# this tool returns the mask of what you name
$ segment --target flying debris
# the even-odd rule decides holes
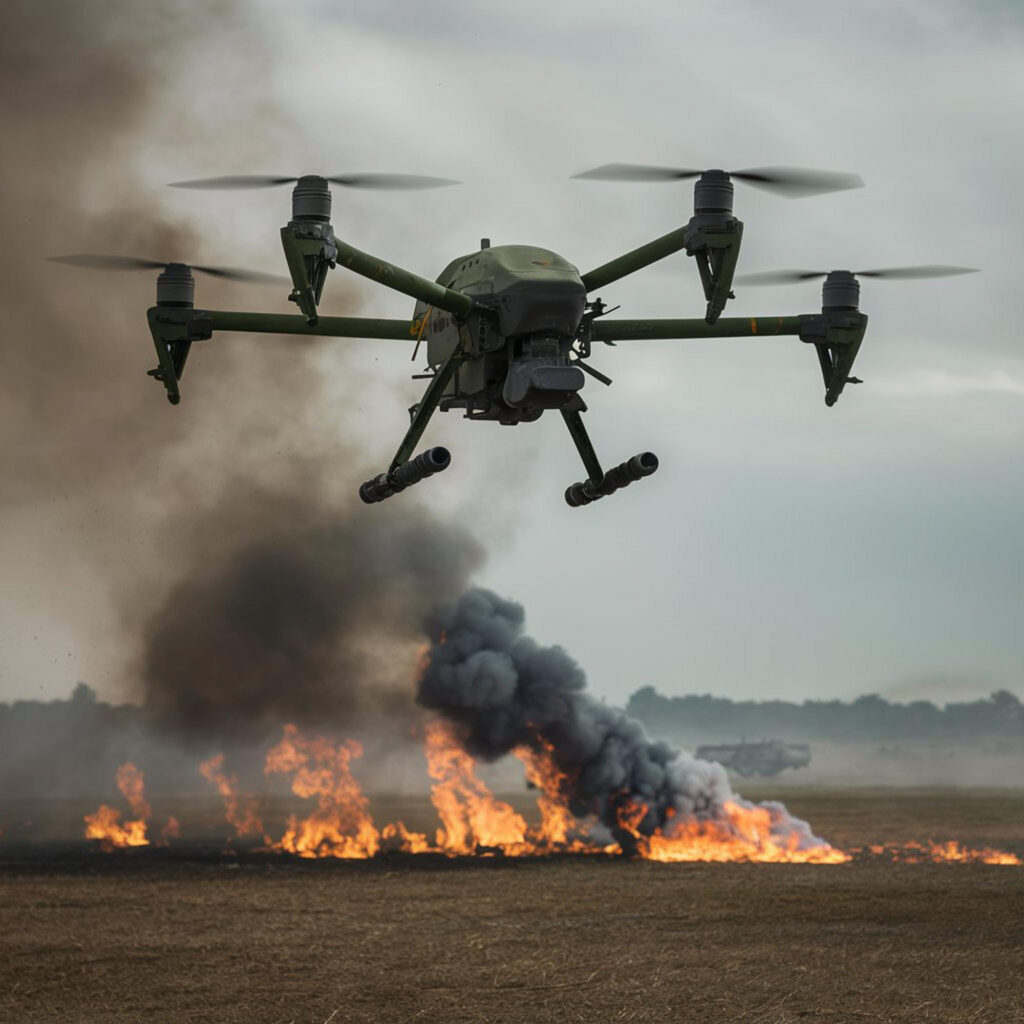
[[[291,288],[288,296],[302,315],[218,311],[195,307],[193,269],[233,280],[268,281],[268,274],[103,255],[54,257],[64,263],[101,269],[162,269],[148,318],[159,365],[148,373],[163,385],[170,403],[180,403],[180,383],[192,343],[211,339],[216,332],[254,332],[395,340],[413,343],[413,360],[425,343],[427,370],[413,378],[429,380],[422,398],[410,408],[411,423],[387,469],[363,483],[358,492],[365,504],[377,504],[448,468],[451,454],[441,446],[413,455],[434,412],[462,409],[465,418],[513,425],[536,420],[547,410],[560,412],[583,464],[587,477],[564,490],[569,507],[587,506],[653,474],[660,467],[656,454],[646,450],[605,471],[580,415],[588,409],[581,393],[588,376],[608,387],[613,380],[589,362],[594,344],[646,340],[790,335],[814,347],[820,364],[828,407],[834,405],[847,384],[861,382],[850,374],[866,331],[867,316],[860,311],[857,278],[848,271],[794,272],[735,277],[744,224],[733,214],[734,180],[790,199],[862,187],[856,174],[787,167],[762,167],[728,171],[612,163],[575,175],[578,179],[657,183],[693,180],[693,214],[686,225],[586,272],[553,251],[530,245],[492,245],[482,238],[479,249],[452,260],[434,282],[362,251],[336,236],[332,223],[332,185],[355,189],[429,189],[457,184],[451,179],[400,174],[350,173],[331,175],[235,175],[175,182],[178,188],[232,190],[293,185],[291,218],[280,232]],[[704,319],[609,319],[610,309],[597,292],[680,250],[695,259],[706,305]],[[411,320],[320,316],[319,309],[328,273],[338,265],[416,300]],[[759,284],[810,279],[825,276],[820,312],[788,316],[721,318],[735,281]],[[890,278],[935,277],[969,272],[967,268],[933,266],[860,272],[860,276]]]

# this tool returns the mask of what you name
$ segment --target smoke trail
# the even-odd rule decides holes
[[[418,700],[423,706],[438,711],[459,726],[464,747],[474,756],[492,760],[520,746],[549,751],[564,778],[564,795],[576,817],[596,816],[627,847],[628,838],[619,826],[622,813],[642,806],[647,812],[636,825],[643,836],[660,829],[671,835],[672,822],[728,821],[722,809],[728,800],[750,807],[732,793],[724,769],[648,739],[641,725],[620,710],[602,704],[585,692],[586,678],[580,666],[561,648],[540,646],[523,633],[524,615],[522,607],[485,590],[473,588],[452,605],[437,610],[427,623],[432,642],[428,664],[419,681]],[[771,815],[773,836],[795,840],[799,849],[821,844],[805,823],[790,816],[780,804],[765,804]]]

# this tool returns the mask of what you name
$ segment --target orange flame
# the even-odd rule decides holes
[[[904,844],[880,844],[867,847],[866,852],[876,856],[886,856],[903,863],[922,863],[926,862],[941,863],[957,862],[962,863],[980,863],[992,865],[1019,866],[1024,865],[1024,859],[1013,853],[986,847],[975,849],[966,847],[955,841],[923,843],[912,841]]]
[[[434,804],[441,822],[433,842],[396,821],[378,830],[373,821],[368,800],[351,771],[351,762],[363,753],[359,743],[351,739],[336,745],[326,738],[303,736],[294,725],[286,725],[281,741],[267,754],[265,772],[290,774],[292,792],[305,799],[316,799],[316,809],[304,820],[292,815],[284,834],[276,844],[264,836],[269,849],[305,856],[368,859],[385,850],[452,856],[501,853],[515,857],[561,853],[620,854],[619,844],[601,845],[587,838],[586,825],[572,814],[566,800],[569,778],[558,768],[553,747],[515,750],[531,783],[537,788],[540,825],[532,829],[509,803],[499,800],[476,774],[474,759],[463,749],[452,726],[436,719],[426,727],[425,746]],[[781,806],[754,806],[737,798],[726,802],[716,817],[700,821],[672,817],[650,836],[639,831],[649,808],[637,803],[620,812],[620,827],[632,836],[638,857],[656,861],[845,863],[853,856],[819,840],[808,845],[806,833],[794,829]],[[119,811],[105,805],[85,818],[87,838],[100,840],[105,848],[149,845],[145,830],[152,811],[145,798],[142,773],[130,763],[118,769],[117,782],[135,818],[121,823]],[[876,845],[851,851],[859,855],[887,856],[902,863],[947,862],[1022,865],[1024,861],[1014,853],[988,848],[970,849],[954,841]],[[224,800],[226,816],[239,836],[263,832],[255,796],[239,794],[237,778],[225,772],[222,754],[200,764],[201,774],[216,786]],[[178,822],[170,818],[162,835],[178,835]]]
[[[236,775],[223,772],[224,754],[218,754],[200,764],[199,770],[203,777],[216,786],[224,802],[226,819],[235,829],[238,837],[263,834],[263,826],[258,813],[258,799],[254,794],[240,794]]]
[[[285,725],[283,739],[267,754],[265,773],[292,773],[292,792],[301,797],[317,799],[317,809],[302,821],[292,815],[286,833],[273,848],[299,854],[304,857],[368,858],[374,856],[380,848],[380,835],[369,812],[369,802],[349,770],[352,758],[362,756],[362,746],[352,739],[336,746],[323,737],[303,737],[295,725]]]
[[[523,764],[528,781],[539,791],[537,804],[541,819],[539,827],[531,833],[537,853],[615,854],[621,852],[617,844],[600,845],[586,839],[580,834],[573,837],[572,832],[581,833],[581,823],[570,810],[565,794],[568,784],[568,775],[560,770],[555,762],[553,745],[544,743],[540,751],[524,747],[517,748],[512,752]]]
[[[527,828],[525,820],[507,803],[495,799],[488,787],[475,774],[473,759],[463,750],[450,726],[439,720],[428,723],[425,738],[428,773],[437,782],[432,787],[432,799],[442,823],[436,834],[437,847],[447,853],[458,855],[472,854],[480,847],[499,848],[506,852],[528,852],[525,843]]]
[[[671,820],[666,830],[657,830],[650,836],[641,835],[635,826],[647,814],[647,808],[640,806],[622,815],[620,824],[636,838],[639,857],[665,862],[695,861],[714,862],[738,861],[834,864],[850,861],[850,855],[825,843],[801,848],[798,834],[792,831],[780,835],[775,829],[771,809],[761,806],[747,806],[734,801],[726,801],[723,806],[724,818],[701,821]]]
[[[148,819],[151,815],[151,809],[144,795],[143,773],[129,761],[118,768],[116,777],[118,786],[136,818],[120,823],[120,812],[104,803],[92,814],[85,815],[85,838],[99,840],[104,849],[145,846],[150,843],[146,836]]]

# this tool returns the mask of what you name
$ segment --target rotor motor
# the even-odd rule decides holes
[[[194,308],[195,286],[195,280],[189,266],[181,263],[169,263],[157,278],[156,293],[156,305],[167,307]]]
[[[292,192],[292,221],[330,223],[332,207],[332,194],[326,178],[314,175],[307,175],[299,178]]]
[[[733,208],[734,188],[730,175],[723,170],[712,169],[703,172],[694,184],[694,214],[711,213],[722,213],[731,215]]]
[[[855,274],[848,271],[831,271],[826,276],[822,286],[822,312],[837,311],[857,311],[859,306],[860,285]]]

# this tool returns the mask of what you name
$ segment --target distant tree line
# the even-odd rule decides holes
[[[145,708],[132,704],[113,704],[100,701],[91,687],[79,682],[69,699],[48,701],[22,700],[0,705],[0,797],[116,794],[114,779],[117,765],[129,760],[145,767],[148,788],[182,793],[209,789],[196,770],[198,759],[223,750],[243,772],[260,777],[265,742],[253,747],[173,740],[154,727]],[[985,699],[939,706],[927,701],[893,703],[873,694],[853,701],[737,701],[709,695],[666,697],[646,686],[631,696],[626,709],[657,738],[686,738],[687,743],[769,738],[788,740],[848,742],[957,741],[999,738],[1024,741],[1024,704],[1012,693],[1002,690]]]
[[[98,700],[95,690],[79,682],[68,699],[47,701],[19,700],[9,704],[0,703],[0,797],[102,795],[116,798],[115,774],[119,764],[129,761],[145,767],[147,788],[178,792],[208,788],[196,771],[197,756],[210,753],[202,748],[194,752],[166,741],[150,724],[144,708],[133,704],[111,704]]]
[[[851,702],[807,700],[800,703],[784,701],[737,701],[709,695],[664,696],[649,686],[634,692],[626,708],[631,716],[641,721],[655,737],[705,736],[710,740],[776,738],[790,740],[849,742],[873,742],[965,740],[1000,737],[1024,739],[1024,705],[1014,694],[1002,689],[983,699],[940,706],[925,700],[902,703],[890,702],[877,695],[865,695]]]

